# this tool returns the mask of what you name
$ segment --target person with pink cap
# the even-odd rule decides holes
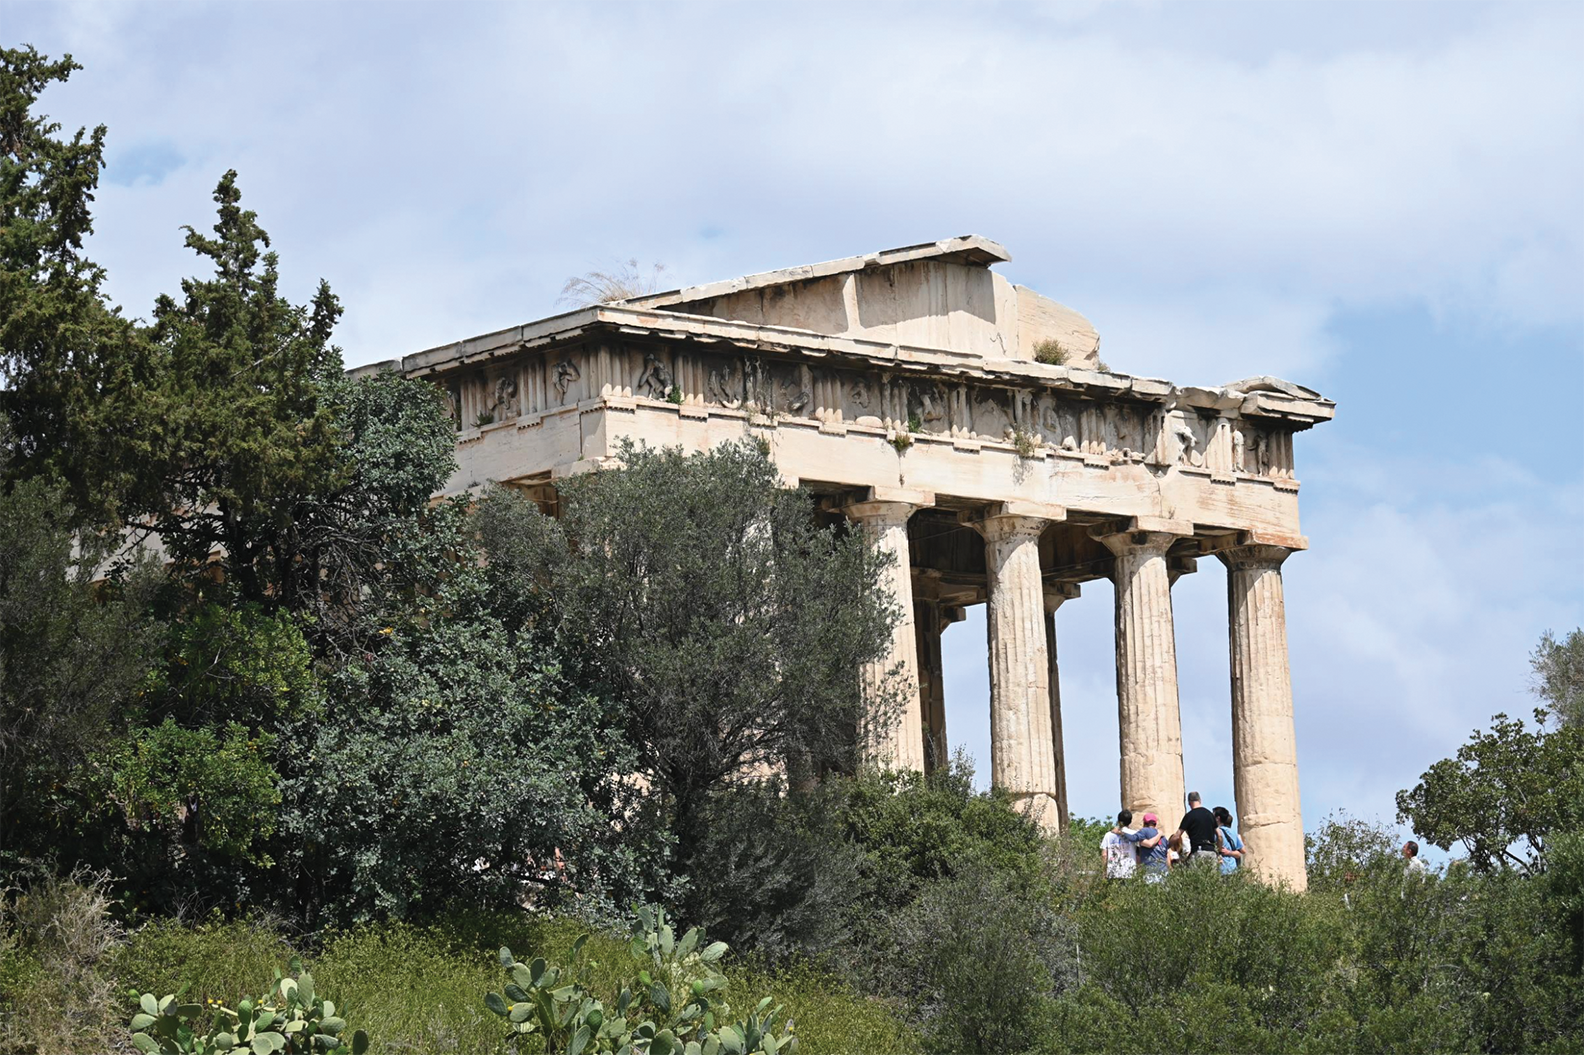
[[[1147,882],[1162,882],[1170,867],[1167,842],[1158,828],[1159,820],[1154,812],[1146,812],[1143,816],[1143,827],[1135,832],[1128,832],[1120,827],[1112,829],[1113,833],[1137,847],[1140,857],[1140,863]]]

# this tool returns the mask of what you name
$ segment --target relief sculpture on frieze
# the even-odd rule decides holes
[[[492,388],[490,405],[486,413],[495,421],[502,421],[516,418],[518,414],[518,384],[514,372],[508,372],[497,377]]]
[[[1003,390],[988,388],[977,391],[973,399],[973,430],[985,438],[1001,440],[1011,432],[1012,424],[1007,396]]]
[[[580,379],[581,374],[578,365],[569,357],[560,360],[555,366],[553,384],[561,403],[566,403],[569,388]]]
[[[916,418],[924,430],[932,432],[948,431],[950,425],[950,414],[946,392],[940,384],[933,382],[915,382],[909,386],[907,404],[908,415],[910,422]]]
[[[634,388],[651,399],[667,399],[670,395],[674,380],[670,371],[654,351],[645,353],[643,370]]]
[[[745,396],[745,377],[741,362],[735,359],[716,360],[710,367],[706,387],[706,395],[709,401],[730,409],[740,408],[743,404]]]

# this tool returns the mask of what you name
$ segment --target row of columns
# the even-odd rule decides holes
[[[1039,558],[1039,537],[1048,524],[1065,516],[1059,508],[1002,503],[974,523],[985,543],[991,700],[991,780],[1051,833],[1065,828],[1068,816],[1055,624],[1058,606],[1077,593],[1077,586],[1044,583]],[[1302,890],[1306,882],[1280,566],[1290,548],[1250,543],[1219,552],[1228,569],[1234,785],[1241,830],[1248,845],[1244,865],[1264,877]],[[1096,536],[1114,556],[1116,676],[1121,752],[1121,802],[1136,815],[1155,811],[1170,826],[1181,813],[1185,791],[1171,587],[1178,573],[1167,556],[1174,541],[1192,534],[1192,525],[1137,517],[1122,530],[1099,531]],[[865,682],[876,697],[900,695],[900,713],[868,729],[865,746],[873,758],[894,768],[925,771],[946,758],[940,634],[949,616],[932,597],[914,598],[907,519],[933,496],[901,494],[852,505],[846,510],[878,550],[891,556],[884,583],[900,609],[888,656],[864,669]]]

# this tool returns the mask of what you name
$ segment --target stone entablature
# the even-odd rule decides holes
[[[1102,511],[1113,514],[1174,516],[1234,528],[1297,534],[1292,434],[1332,415],[1332,404],[1305,390],[1263,377],[1223,388],[1188,388],[1118,373],[903,346],[619,306],[596,307],[375,366],[433,379],[446,395],[459,428],[461,470],[451,489],[549,471],[553,477],[599,463],[623,428],[588,431],[581,418],[609,410],[670,418],[636,426],[640,437],[687,444],[702,422],[712,443],[722,431],[766,430],[797,448],[799,432],[839,437],[860,478],[832,482],[888,486],[899,482],[975,497],[1060,501],[1092,492]],[[809,450],[815,464],[782,464],[790,479],[826,480],[821,457]],[[972,481],[950,465],[961,458],[972,459]],[[527,445],[502,436],[540,429]]]
[[[1099,368],[1097,334],[1081,315],[988,271],[1008,255],[992,241],[970,236],[584,309],[368,367],[429,379],[444,393],[458,427],[458,471],[446,488],[453,494],[497,480],[552,498],[557,479],[611,463],[620,439],[699,450],[748,435],[764,438],[784,479],[807,487],[897,558],[888,586],[905,617],[894,632],[890,659],[863,674],[874,685],[900,670],[910,697],[898,721],[870,731],[869,750],[894,765],[926,769],[947,755],[940,635],[970,604],[989,604],[992,778],[1053,830],[1065,823],[1067,803],[1054,611],[1091,579],[1114,581],[1122,802],[1172,816],[1184,793],[1171,588],[1202,556],[1215,554],[1228,564],[1234,767],[1238,811],[1251,838],[1248,866],[1301,888],[1304,864],[1280,571],[1281,558],[1308,545],[1300,533],[1293,436],[1333,416],[1334,405],[1308,389],[1265,376],[1216,387],[1188,387]],[[1062,366],[1033,361],[1035,347],[1054,338],[1068,357]]]

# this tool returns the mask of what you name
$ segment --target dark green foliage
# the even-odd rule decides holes
[[[1535,691],[1545,702],[1549,710],[1560,722],[1584,726],[1584,629],[1575,628],[1559,642],[1550,631],[1546,631],[1531,658],[1535,681]]]
[[[181,299],[161,295],[154,306],[152,334],[158,383],[143,392],[158,423],[157,462],[140,504],[171,557],[199,570],[220,546],[226,578],[244,599],[262,602],[295,595],[298,522],[319,492],[335,485],[342,466],[326,386],[341,374],[340,352],[328,343],[342,308],[323,282],[310,306],[294,306],[279,294],[278,260],[254,212],[243,209],[235,172],[227,172],[213,193],[219,212],[212,238],[187,227],[186,245],[214,267],[212,278],[183,280]]]
[[[105,305],[100,291],[105,272],[83,255],[83,240],[92,230],[91,206],[103,163],[105,127],[59,139],[60,126],[34,111],[41,94],[53,82],[65,82],[79,66],[68,56],[53,62],[30,47],[0,49],[0,420],[10,424],[3,443],[12,456],[0,472],[0,486],[23,478],[61,481],[73,525],[106,523],[120,511],[120,496],[132,486],[140,433],[148,425],[127,395],[146,369],[146,352],[135,326]]]
[[[928,884],[916,902],[891,917],[887,946],[870,963],[880,990],[907,998],[930,1050],[945,1052],[1026,1051],[1038,1044],[1042,1027],[1052,1013],[1054,997],[1078,981],[1078,946],[1071,920],[1062,919],[1047,900],[1033,893],[1012,874],[970,864],[952,878]]]
[[[118,707],[134,692],[144,677],[155,636],[142,614],[138,597],[144,577],[135,575],[129,599],[121,589],[107,589],[97,596],[91,581],[99,555],[91,546],[74,555],[70,525],[73,518],[60,490],[35,479],[0,490],[0,867],[9,872],[19,856],[51,853],[72,800],[62,790],[115,735]]]
[[[880,559],[858,536],[820,526],[808,494],[780,489],[777,471],[761,444],[727,443],[690,457],[677,450],[620,449],[624,470],[576,477],[561,492],[561,521],[522,530],[536,547],[499,546],[503,525],[533,520],[538,511],[527,501],[497,490],[486,502],[486,545],[507,554],[517,595],[528,598],[547,588],[555,602],[538,610],[540,620],[553,620],[558,650],[590,691],[616,706],[625,738],[639,753],[639,767],[665,802],[685,860],[698,837],[708,797],[725,782],[758,766],[792,763],[816,771],[853,768],[862,690],[856,673],[863,662],[882,656],[894,611],[876,587]],[[557,555],[532,563],[533,552]]]
[[[1513,867],[1527,874],[1545,869],[1547,841],[1552,830],[1584,830],[1584,726],[1566,724],[1549,733],[1545,731],[1546,711],[1536,711],[1536,729],[1498,713],[1489,732],[1476,732],[1453,759],[1440,760],[1424,773],[1416,787],[1397,795],[1398,814],[1424,839],[1445,850],[1458,843],[1468,852],[1470,865],[1481,870]]]
[[[1400,876],[1405,868],[1399,843],[1380,827],[1343,815],[1327,818],[1320,828],[1306,836],[1307,874],[1311,888],[1344,892],[1362,879],[1381,874]]]
[[[1022,890],[1038,889],[1045,881],[1042,840],[1037,825],[1010,807],[1009,800],[999,791],[983,794],[972,791],[972,768],[959,756],[950,767],[927,778],[919,773],[868,775],[849,784],[840,815],[843,839],[854,849],[870,909],[891,910],[910,905],[927,882],[955,876],[967,866],[984,867],[1007,877]]]
[[[635,766],[604,703],[567,679],[556,654],[491,611],[491,589],[462,504],[445,502],[422,520],[423,527],[391,539],[392,567],[424,585],[410,592],[397,588],[382,594],[389,624],[374,632],[365,652],[339,669],[328,682],[326,713],[306,721],[294,736],[305,750],[286,781],[286,828],[294,837],[298,910],[344,920],[435,911],[450,901],[506,906],[530,895],[543,904],[575,896],[590,915],[608,914],[614,904],[667,885],[666,837],[645,820],[647,805],[626,777]],[[621,829],[610,823],[618,815],[629,819]]]
[[[692,871],[678,905],[683,918],[731,944],[739,953],[753,955],[765,963],[784,964],[799,956],[819,958],[846,939],[851,915],[862,892],[858,856],[841,836],[838,816],[844,788],[830,783],[810,791],[788,794],[780,779],[729,785],[712,795],[693,855],[697,861],[709,863]]]

